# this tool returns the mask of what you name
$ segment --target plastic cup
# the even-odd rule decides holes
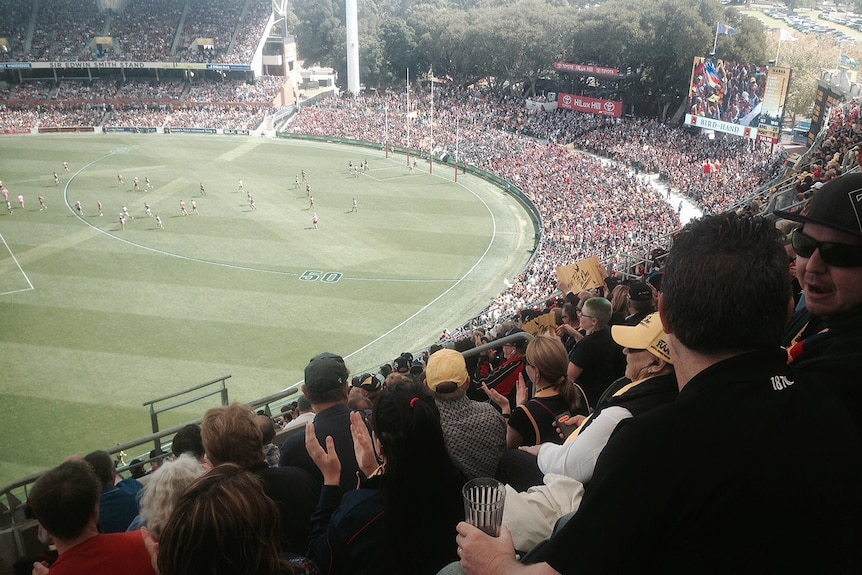
[[[506,489],[502,483],[492,478],[477,478],[467,482],[462,489],[465,512],[465,521],[490,535],[495,537],[499,536],[500,528],[502,523]]]

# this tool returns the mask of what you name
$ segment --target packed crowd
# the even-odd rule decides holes
[[[227,81],[217,82],[194,82],[190,84],[190,89],[185,99],[189,101],[204,103],[213,102],[271,102],[286,81],[285,77],[267,76],[261,76],[252,83]]]
[[[123,10],[111,15],[110,35],[118,42],[118,48],[109,58],[117,60],[155,62],[171,60],[171,50],[174,38],[182,14],[183,4],[171,0],[155,0],[146,3],[136,2],[128,2]]]
[[[254,130],[262,123],[266,114],[274,112],[271,108],[235,106],[218,107],[205,105],[197,106],[150,105],[131,104],[114,107],[103,123],[114,126],[153,127],[162,126],[166,128],[186,127],[191,128],[212,128]]]
[[[640,249],[645,257],[655,246],[654,242],[680,226],[675,212],[661,197],[659,193],[618,164],[640,171],[659,172],[671,187],[694,199],[708,212],[721,211],[744,198],[778,171],[777,157],[761,146],[737,139],[718,137],[714,141],[650,120],[617,121],[572,112],[528,113],[520,99],[508,96],[494,97],[472,90],[436,89],[433,113],[430,90],[412,91],[409,110],[416,121],[403,122],[408,98],[403,92],[367,98],[331,99],[314,108],[304,108],[289,125],[289,131],[383,142],[426,150],[453,157],[496,174],[522,190],[532,200],[542,215],[543,241],[526,271],[475,320],[485,326],[547,297],[556,287],[555,267],[597,255],[612,271],[622,255]],[[568,143],[617,162],[607,163],[565,147]],[[704,177],[704,163],[721,166]]]
[[[95,37],[103,34],[107,15],[98,9],[96,0],[59,0],[51,3],[41,3],[36,19],[30,49],[30,59],[36,61],[48,60],[63,61],[88,59],[95,45]]]
[[[343,357],[328,352],[316,354],[305,367],[301,398],[276,417],[238,403],[211,408],[173,436],[170,459],[148,469],[138,461],[132,478],[123,478],[107,451],[72,457],[42,475],[29,491],[26,511],[38,521],[42,553],[16,562],[16,574],[115,573],[119,562],[129,575],[200,575],[225,572],[241,575],[405,573],[463,575],[641,572],[683,573],[853,571],[858,567],[862,506],[862,391],[857,384],[862,338],[858,325],[862,305],[862,225],[854,214],[862,173],[837,177],[815,192],[805,213],[779,213],[797,226],[790,236],[799,284],[790,282],[785,237],[768,218],[731,212],[695,219],[678,232],[661,276],[646,282],[608,283],[606,296],[585,292],[548,302],[553,328],[527,338],[528,315],[445,346],[435,345],[420,357],[404,352],[376,372],[351,376]],[[805,298],[788,322],[788,303],[798,288]],[[794,473],[800,461],[817,460],[817,473]],[[817,530],[786,530],[797,520]]]
[[[260,42],[271,13],[271,3],[267,0],[249,0],[247,7],[245,2],[192,0],[183,19],[183,4],[166,0],[145,3],[125,2],[120,12],[100,8],[96,0],[63,0],[56,2],[42,2],[34,15],[33,2],[26,0],[6,0],[3,4],[0,35],[9,39],[8,51],[2,53],[2,59],[9,61],[69,61],[107,58],[112,60],[153,62],[166,61],[209,61],[225,63],[249,64]],[[214,40],[213,50],[201,51],[194,43],[199,38],[210,38]],[[110,36],[114,42],[101,51],[95,42],[96,36]],[[33,19],[33,34],[29,41],[24,34]],[[173,52],[174,39],[179,34],[176,52]]]
[[[192,83],[166,80],[106,78],[92,81],[65,80],[57,84],[44,81],[31,82],[13,86],[2,100],[6,103],[3,129],[23,129],[39,127],[61,127],[107,125],[138,127],[181,127],[218,128],[252,130],[260,126],[266,115],[274,112],[271,104],[284,82],[285,78],[263,76],[251,84],[242,80],[226,79],[216,82],[199,79]]]
[[[24,46],[26,26],[32,11],[31,3],[27,0],[6,0],[0,4],[0,37],[7,38],[8,46],[4,49],[0,49],[0,61],[7,61],[16,59],[16,48],[20,50]]]

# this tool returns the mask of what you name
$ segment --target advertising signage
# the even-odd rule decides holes
[[[557,105],[558,109],[571,110],[590,114],[601,115],[617,118],[621,118],[623,106],[622,102],[574,95],[570,94],[558,93]]]

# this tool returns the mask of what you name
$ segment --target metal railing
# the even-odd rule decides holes
[[[39,472],[20,479],[4,487],[0,493],[0,571],[5,572],[2,566],[8,563],[7,559],[13,559],[33,553],[40,545],[33,535],[36,522],[26,516],[25,508],[30,489],[41,476],[43,472]],[[154,423],[154,433],[106,448],[107,452],[113,456],[121,453],[142,451],[147,454],[140,457],[142,463],[158,462],[166,457],[170,442],[162,442],[164,438],[171,437],[188,424],[201,422],[201,418],[158,431],[158,423]],[[290,387],[247,403],[254,410],[262,409],[268,414],[278,410],[284,399],[299,393],[299,383]],[[228,375],[171,395],[149,401],[143,404],[151,406],[151,415],[154,411],[152,404],[182,395],[228,379]],[[219,395],[224,406],[228,403],[227,389],[206,393],[194,398],[172,405],[171,408],[183,406],[203,398]],[[118,466],[119,473],[128,470],[129,465]],[[154,455],[150,455],[149,443],[155,446]],[[169,408],[162,408],[158,413],[164,413]]]

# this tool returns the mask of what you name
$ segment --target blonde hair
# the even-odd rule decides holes
[[[580,395],[570,381],[567,374],[569,360],[564,344],[557,338],[544,335],[536,336],[527,346],[526,353],[526,361],[538,370],[542,382],[555,388],[567,402],[573,411],[580,407]],[[534,388],[538,386],[539,382],[533,381]]]
[[[612,292],[611,301],[612,312],[617,313],[621,312],[625,314],[626,313],[628,304],[627,297],[629,293],[629,287],[621,284],[615,287]]]

